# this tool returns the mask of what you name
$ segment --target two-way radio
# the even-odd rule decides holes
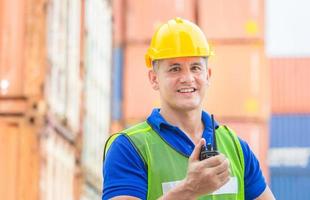
[[[214,118],[213,114],[211,114],[212,126],[213,138],[212,142],[213,142],[212,146],[209,142],[207,145],[208,146],[202,145],[199,157],[199,160],[202,160],[207,159],[213,156],[215,156],[219,154],[217,150],[216,135],[215,133]]]

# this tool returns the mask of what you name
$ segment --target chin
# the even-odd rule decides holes
[[[183,104],[178,104],[177,106],[179,110],[189,111],[196,110],[202,107],[201,106],[199,103],[181,103]]]

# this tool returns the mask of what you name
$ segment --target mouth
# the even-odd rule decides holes
[[[192,93],[196,91],[197,91],[197,89],[192,87],[193,88],[182,88],[177,90],[177,92],[182,93]]]

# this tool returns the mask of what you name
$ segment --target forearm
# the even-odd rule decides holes
[[[196,199],[195,195],[193,194],[193,190],[186,184],[185,180],[182,180],[178,185],[162,196],[159,200],[176,200],[174,199],[183,200],[192,200]]]

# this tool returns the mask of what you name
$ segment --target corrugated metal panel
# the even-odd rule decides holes
[[[39,150],[37,134],[38,130],[25,122],[23,118],[8,119],[0,118],[0,189],[1,199],[17,200],[18,199],[29,199],[38,200],[39,189]]]
[[[0,150],[0,155],[1,160],[0,167],[0,173],[1,177],[0,182],[0,190],[1,198],[5,199],[9,199],[16,200],[18,195],[16,191],[16,186],[18,186],[17,176],[18,174],[18,167],[19,139],[18,141],[19,131],[17,126],[13,124],[11,126],[7,124],[1,123],[0,126],[0,143],[1,141]]]
[[[258,0],[240,0],[236,1],[216,0],[217,1],[209,0],[198,0],[198,10],[199,16],[198,23],[206,34],[209,39],[253,39],[253,38],[262,40],[264,37],[264,1]]]
[[[6,0],[0,2],[0,63],[0,95],[15,96],[19,96],[23,95],[23,85],[21,81],[23,80],[24,54],[25,34],[24,36],[25,28],[25,9],[24,11],[25,4],[25,0],[14,0],[10,1]]]
[[[126,4],[126,38],[127,42],[144,42],[150,40],[157,27],[163,23],[164,23],[169,19],[177,17],[175,16],[183,17],[189,20],[194,21],[195,15],[194,0],[147,0],[149,1],[141,0],[127,0],[125,6]]]
[[[112,114],[112,120],[120,120],[122,117],[122,106],[123,86],[123,48],[118,47],[113,49],[113,63],[112,82],[113,80],[112,86],[113,90],[112,91],[112,110],[111,108]]]
[[[48,7],[48,19],[47,44],[47,48],[48,60],[49,68],[47,76],[46,90],[46,98],[49,105],[50,110],[54,113],[59,117],[63,119],[65,118],[66,104],[67,75],[66,61],[67,55],[67,31],[68,11],[67,7],[68,3],[68,0],[54,0],[49,2]]]
[[[144,56],[146,52],[147,45],[141,45],[137,44],[135,45],[127,45],[125,49],[124,75],[124,97],[123,101],[124,105],[124,118],[127,122],[132,121],[144,119],[149,115],[152,110],[153,106],[159,106],[159,96],[157,92],[153,90],[149,82],[148,77],[148,70],[145,64],[144,60]]]
[[[277,57],[284,57],[291,56],[295,57],[306,56],[310,56],[310,26],[305,25],[309,23],[310,15],[309,9],[310,3],[308,0],[299,0],[295,1],[287,0],[274,0],[270,1],[266,1],[266,47],[268,56]]]
[[[56,115],[61,120],[65,120],[70,130],[75,134],[79,129],[81,91],[80,68],[80,27],[81,1],[64,1],[54,0],[49,4],[48,49],[48,58],[50,62],[50,70],[48,74],[46,96],[50,107],[50,111]]]
[[[112,10],[113,18],[113,45],[114,47],[118,47],[122,46],[124,42],[125,28],[126,28],[125,23],[125,10],[126,4],[125,0],[113,0],[112,2],[112,6],[113,12]]]
[[[272,113],[310,113],[310,95],[308,86],[310,85],[310,81],[309,77],[310,71],[310,58],[274,58],[269,60],[270,64],[271,74],[272,108]]]
[[[25,96],[38,96],[43,97],[43,92],[42,88],[44,81],[46,70],[46,32],[47,28],[46,19],[46,0],[27,0],[26,11],[26,27],[25,34],[26,38],[25,45],[25,65],[24,67],[23,88]]]
[[[215,45],[214,48],[216,55],[209,60],[209,65],[212,69],[212,73],[209,87],[207,97],[205,101],[205,107],[209,112],[214,113],[219,117],[244,118],[254,118],[260,120],[264,120],[268,119],[270,112],[269,87],[270,89],[269,78],[269,72],[264,53],[264,46],[252,44],[238,44],[234,45]]]
[[[271,189],[275,195],[276,199],[287,200],[303,200],[310,199],[310,167],[308,166],[307,168],[293,167],[277,167],[271,168]]]
[[[268,123],[264,122],[254,122],[246,121],[246,119],[243,120],[245,121],[237,120],[225,120],[221,119],[219,124],[225,125],[232,129],[237,135],[248,143],[251,149],[259,160],[263,173],[268,180],[269,175],[267,161],[267,153],[269,145]]]
[[[66,93],[67,97],[66,102],[66,117],[68,121],[68,125],[73,132],[78,132],[80,128],[80,113],[81,91],[82,83],[80,77],[80,28],[81,24],[80,20],[81,16],[81,0],[72,0],[68,2],[68,11],[67,44],[67,61],[66,65],[67,71],[67,78],[66,82],[67,86]]]
[[[310,114],[306,115],[298,114],[293,114],[289,115],[272,115],[271,120],[270,129],[271,143],[271,147],[310,147]]]
[[[109,134],[111,95],[111,79],[112,57],[112,33],[111,8],[108,1],[96,0],[86,0],[85,9],[85,23],[87,34],[85,40],[85,60],[85,68],[86,72],[85,81],[85,102],[84,131],[83,140],[82,159],[83,169],[85,169],[86,180],[99,190],[101,190],[102,153],[105,141]]]
[[[269,166],[272,167],[300,167],[305,168],[308,164],[309,166],[310,158],[310,147],[277,147],[275,148],[270,148],[268,154]]]
[[[75,151],[72,145],[65,140],[51,128],[52,127],[47,126],[44,131],[43,136],[41,139],[41,151],[42,157],[41,170],[40,191],[40,195],[41,199],[48,200],[52,200],[56,199],[63,200],[73,200],[74,194],[74,188],[75,166]]]
[[[82,194],[80,200],[97,200],[101,199],[101,192],[96,190],[97,189],[92,187],[89,185],[85,184],[83,185]]]
[[[11,99],[0,98],[0,115],[12,114],[16,115],[20,115],[26,112],[27,108],[27,104],[26,99],[23,98]]]

